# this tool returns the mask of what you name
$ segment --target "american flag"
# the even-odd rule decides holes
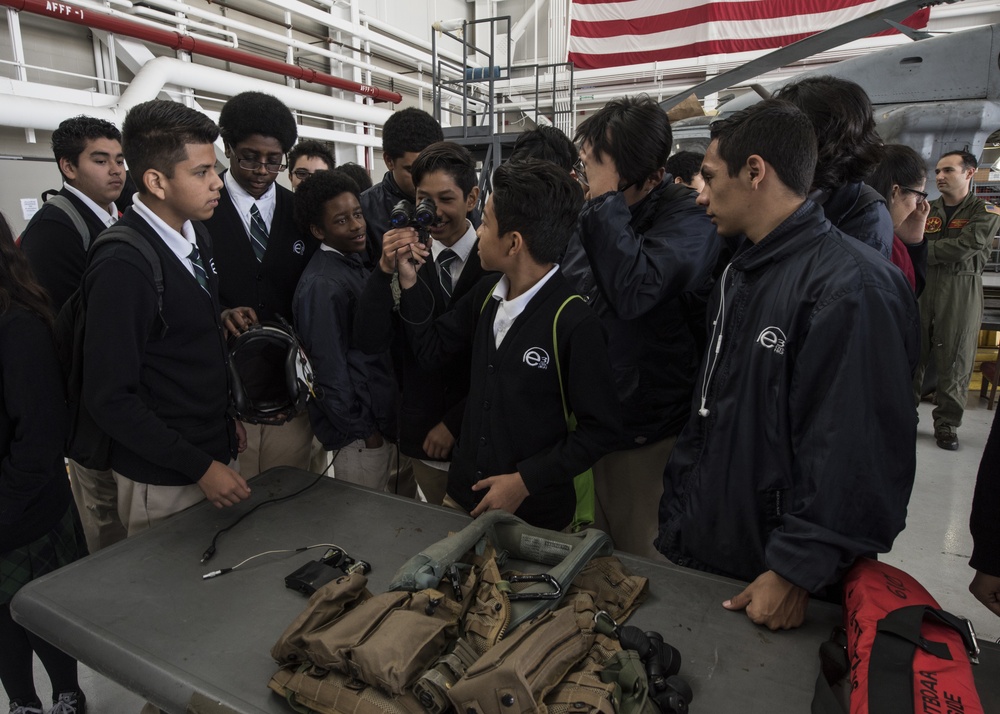
[[[900,0],[733,0],[717,2],[706,0],[572,0],[570,7],[571,19],[568,58],[579,69],[593,69],[779,48],[874,11],[895,5]],[[925,28],[929,18],[929,9],[924,8],[909,17],[902,23],[914,28]]]

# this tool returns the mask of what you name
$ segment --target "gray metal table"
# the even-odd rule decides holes
[[[29,584],[13,600],[14,619],[95,669],[171,713],[200,712],[289,714],[289,706],[265,687],[276,666],[269,656],[270,647],[307,602],[303,596],[284,587],[283,576],[322,554],[322,550],[266,556],[222,577],[202,581],[202,573],[233,565],[258,552],[332,542],[373,565],[369,586],[375,593],[384,590],[395,571],[409,556],[469,522],[463,514],[321,478],[317,485],[294,499],[260,509],[221,539],[216,557],[204,566],[199,561],[216,531],[265,498],[290,494],[309,483],[314,475],[290,469],[275,469],[253,480],[251,501],[223,511],[204,503],[153,529]],[[794,631],[773,633],[755,626],[743,614],[726,612],[720,604],[741,589],[737,582],[639,558],[623,557],[629,568],[650,578],[651,596],[629,622],[659,632],[683,653],[682,673],[694,689],[693,713],[739,711],[745,713],[808,712],[818,667],[818,646],[840,620],[840,607],[811,602],[806,626]],[[1000,679],[993,677],[990,684],[996,697]],[[1000,662],[1000,649],[987,654]]]

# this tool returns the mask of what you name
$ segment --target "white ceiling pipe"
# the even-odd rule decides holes
[[[102,107],[14,95],[3,95],[3,101],[0,101],[0,126],[51,131],[55,130],[63,120],[82,114],[105,120],[120,126],[123,115],[119,116],[113,108]]]
[[[163,23],[142,18],[130,13],[119,11],[105,5],[87,0],[72,0],[73,5],[107,16],[126,20],[161,30],[165,29]],[[193,33],[187,33],[199,40],[226,47],[235,47],[235,37],[232,43],[228,41]],[[172,32],[175,28],[169,28]]]
[[[227,45],[238,49],[238,38],[235,32],[206,24],[189,18],[180,17],[150,8],[141,6],[134,8],[133,18],[138,15],[155,19],[161,21],[154,26],[164,29],[192,28],[229,37]],[[80,0],[74,0],[77,4]]]
[[[120,98],[120,105],[129,108],[143,101],[156,98],[166,85],[176,85],[230,96],[247,91],[264,91],[276,97],[291,109],[340,120],[363,122],[381,126],[392,114],[391,110],[335,98],[315,92],[292,88],[233,73],[228,71],[190,63],[167,57],[158,57],[143,66]]]
[[[429,53],[421,51],[405,43],[370,30],[359,25],[353,25],[349,22],[341,20],[320,9],[309,6],[299,0],[261,0],[266,3],[282,9],[295,13],[338,31],[344,32],[369,42],[373,45],[389,51],[396,56],[393,58],[409,66],[415,62],[427,65],[432,65],[432,57]],[[456,61],[461,62],[460,56]]]
[[[214,22],[226,27],[293,47],[297,49],[322,56],[370,71],[418,89],[431,90],[433,85],[421,80],[376,66],[327,49],[316,47],[310,44],[221,15],[202,10],[174,0],[148,0],[149,4]]]
[[[430,52],[432,48],[431,42],[396,28],[385,22],[362,11],[361,14],[362,22],[369,26],[410,44]],[[454,53],[438,48],[439,56],[459,63],[463,62],[460,54]],[[479,66],[474,64],[470,62],[470,66]]]

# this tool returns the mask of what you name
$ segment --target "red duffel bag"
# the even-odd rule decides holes
[[[850,714],[980,714],[984,712],[974,682],[971,663],[976,663],[979,651],[971,625],[968,621],[941,610],[934,598],[913,578],[901,570],[877,561],[860,558],[848,572],[844,581],[846,660],[850,678]],[[820,679],[832,682],[837,677],[833,643],[825,643],[821,651],[824,670]],[[821,695],[818,683],[813,712],[829,712],[829,687]]]

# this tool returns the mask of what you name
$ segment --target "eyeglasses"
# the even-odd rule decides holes
[[[240,168],[249,171],[257,171],[262,165],[267,172],[276,174],[279,173],[287,168],[287,164],[279,163],[262,162],[257,160],[238,158],[237,163]]]
[[[902,191],[914,194],[918,196],[923,200],[927,199],[929,194],[926,192],[911,188],[905,187],[899,187]]]
[[[581,159],[578,159],[573,166],[573,170],[575,171],[577,180],[585,187],[589,187],[589,183],[587,178],[585,165]]]
[[[309,170],[304,168],[300,168],[293,170],[292,174],[300,180],[305,180],[315,172]]]

